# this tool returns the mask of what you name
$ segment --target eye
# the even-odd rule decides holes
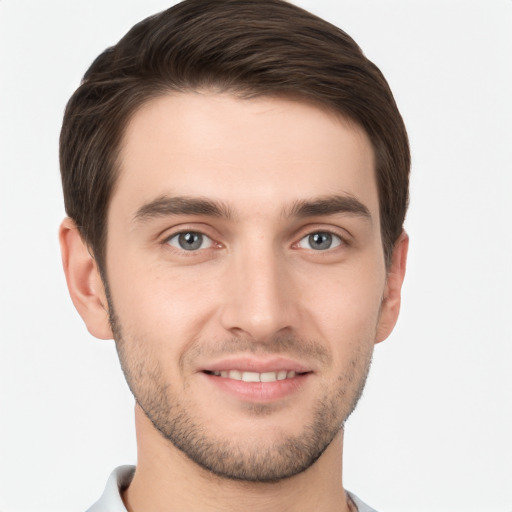
[[[310,234],[302,238],[298,243],[298,247],[305,249],[311,249],[319,251],[322,251],[334,248],[340,246],[343,242],[341,238],[338,236],[329,232],[318,231]]]
[[[186,231],[184,232],[178,233],[168,239],[167,242],[170,245],[179,249],[187,251],[197,251],[197,250],[210,248],[213,244],[213,241],[207,236],[201,233],[192,231]]]

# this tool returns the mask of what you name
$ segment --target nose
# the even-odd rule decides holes
[[[257,249],[243,251],[233,255],[226,276],[227,285],[224,291],[224,302],[221,314],[221,319],[224,329],[237,336],[244,335],[257,342],[265,342],[269,341],[279,334],[283,335],[297,329],[299,318],[299,296],[294,292],[293,274],[286,264],[286,259],[272,246],[263,247],[261,243]]]

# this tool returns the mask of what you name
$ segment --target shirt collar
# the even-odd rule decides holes
[[[135,471],[135,466],[125,465],[117,468],[112,472],[108,480],[101,498],[93,505],[89,508],[87,512],[127,512],[121,496],[123,490],[127,488],[131,482]]]

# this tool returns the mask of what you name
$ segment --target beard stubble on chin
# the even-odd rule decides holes
[[[145,343],[124,333],[120,321],[115,312],[110,295],[106,287],[110,322],[123,372],[137,403],[161,435],[190,459],[204,469],[220,477],[238,481],[270,483],[294,476],[306,470],[314,464],[334,439],[355,407],[362,394],[371,363],[372,350],[360,350],[346,366],[345,371],[322,396],[318,398],[309,419],[305,422],[300,434],[291,435],[281,431],[269,444],[253,443],[249,438],[240,443],[210,429],[191,413],[193,409],[182,396],[167,383],[159,362],[150,356]],[[229,339],[215,348],[215,355],[250,352],[265,354],[288,354],[313,359],[328,365],[331,359],[329,352],[320,344],[291,336],[277,338],[262,347],[253,341],[242,338]],[[259,418],[272,414],[272,404],[252,404],[247,407],[247,413]],[[187,360],[192,360],[205,349],[196,344],[192,349],[186,352],[180,360],[180,366]]]

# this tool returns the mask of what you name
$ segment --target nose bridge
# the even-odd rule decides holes
[[[276,248],[272,241],[260,236],[246,243],[233,253],[228,278],[230,283],[223,314],[224,327],[234,333],[242,333],[258,341],[265,341],[281,331],[294,328],[296,306],[293,302],[292,285],[289,273],[286,268],[286,263],[280,250]]]

